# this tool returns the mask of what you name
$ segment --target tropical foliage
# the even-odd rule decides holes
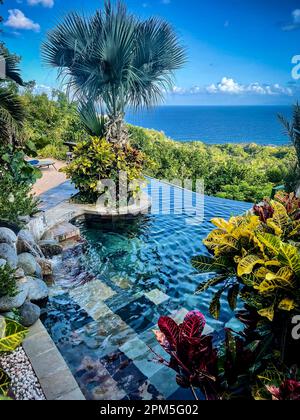
[[[164,316],[160,318],[158,323],[159,329],[155,334],[158,342],[170,357],[169,361],[158,355],[152,350],[156,357],[156,361],[163,364],[176,371],[177,375],[176,380],[181,387],[190,388],[196,399],[217,400],[224,400],[241,398],[266,400],[270,399],[295,400],[300,400],[300,390],[299,373],[294,369],[284,374],[278,371],[270,362],[273,352],[271,340],[264,340],[257,331],[258,323],[258,317],[249,310],[244,310],[235,314],[245,325],[244,331],[238,334],[229,329],[225,330],[225,338],[223,343],[217,343],[212,335],[204,335],[206,321],[203,315],[198,311],[188,312],[182,324],[178,325],[172,318]]]
[[[0,353],[5,352],[11,352],[17,349],[21,344],[27,333],[27,329],[22,326],[14,321],[0,316]],[[6,373],[0,368],[0,397],[2,393],[2,398],[6,397],[10,387],[10,379]]]
[[[296,159],[295,164],[291,167],[289,175],[287,179],[287,185],[290,191],[292,191],[299,187],[300,177],[300,107],[298,103],[294,106],[293,113],[293,117],[291,122],[287,121],[283,116],[279,116],[279,118],[286,130],[286,132],[289,137],[291,142],[294,147],[296,154]]]
[[[269,204],[272,209],[268,217],[249,214],[237,217],[232,217],[228,222],[222,219],[213,219],[212,223],[218,228],[209,234],[204,243],[213,257],[200,256],[193,259],[193,265],[202,272],[216,272],[217,276],[207,283],[200,286],[198,292],[202,292],[212,285],[223,285],[217,293],[211,304],[211,313],[218,319],[220,306],[220,299],[225,290],[230,290],[229,299],[233,308],[232,301],[236,302],[236,298],[240,292],[244,299],[258,310],[260,315],[272,321],[277,311],[291,311],[296,309],[300,302],[298,292],[300,280],[300,256],[297,243],[300,239],[300,221],[293,218],[293,213],[289,215],[283,204],[274,200]],[[257,205],[253,210],[259,213]],[[261,207],[265,209],[265,204]]]
[[[34,144],[37,150],[38,155],[42,157],[50,157],[57,158],[62,160],[66,159],[66,155],[68,148],[62,143],[67,142],[78,142],[87,137],[85,130],[77,111],[77,103],[70,104],[65,93],[55,90],[48,94],[36,92],[37,87],[33,84],[20,94],[20,99],[26,110],[26,116],[24,124],[23,135],[26,142],[30,142]]]
[[[20,345],[25,337],[27,333],[27,329],[22,326],[13,320],[7,319],[0,317],[0,352],[10,352],[16,350]]]
[[[24,107],[18,92],[19,86],[25,86],[21,77],[19,68],[20,58],[9,52],[5,45],[0,43],[0,55],[4,57],[5,61],[5,79],[0,79],[0,218],[6,221],[20,222],[20,216],[32,215],[37,209],[37,202],[30,194],[31,186],[36,180],[40,176],[40,172],[36,170],[25,161],[25,154],[30,154],[35,155],[36,150],[34,145],[31,141],[24,145],[24,128],[25,112]]]
[[[0,147],[0,219],[11,222],[16,222],[20,224],[20,217],[35,214],[38,210],[38,201],[31,193],[32,184],[40,177],[40,171],[35,169],[25,161],[25,155],[22,149],[17,150],[9,145],[5,147]]]
[[[7,263],[6,265],[2,266],[0,266],[0,298],[4,296],[15,296],[16,292],[17,292],[15,274],[15,270],[11,269]]]
[[[253,211],[241,216],[233,217],[228,221],[216,218],[211,221],[217,228],[210,233],[204,242],[211,256],[203,255],[193,258],[192,263],[199,272],[212,274],[209,280],[199,285],[197,293],[203,293],[210,289],[215,290],[210,306],[210,314],[218,320],[222,309],[221,300],[225,293],[232,312],[236,310],[239,302],[244,301],[245,310],[236,313],[236,317],[244,324],[243,332],[227,331],[222,358],[218,351],[219,363],[223,361],[223,380],[217,392],[221,399],[240,392],[243,397],[248,396],[255,399],[300,399],[299,384],[299,372],[296,366],[299,362],[299,343],[292,338],[292,318],[299,313],[300,303],[300,254],[299,249],[300,235],[299,200],[292,194],[280,193],[272,200],[267,200],[260,205],[254,206]],[[231,363],[228,371],[228,359],[240,360],[236,365]],[[229,345],[230,351],[226,355],[226,349]]]
[[[0,144],[9,142],[16,145],[20,139],[20,133],[24,120],[25,115],[23,106],[18,96],[9,86],[9,81],[20,85],[24,85],[20,75],[19,64],[19,59],[17,56],[10,54],[4,45],[0,43],[0,55],[5,61],[5,79],[0,79]]]
[[[204,317],[199,311],[192,311],[186,315],[183,323],[179,325],[171,318],[166,316],[160,318],[158,324],[160,331],[155,331],[156,338],[162,347],[171,357],[170,362],[166,362],[163,358],[158,360],[163,363],[178,372],[177,381],[183,387],[190,387],[196,397],[196,395],[193,387],[201,387],[206,395],[211,394],[212,390],[209,386],[216,381],[216,352],[213,348],[211,336],[205,336],[203,332],[206,322]]]
[[[266,197],[270,197],[274,186],[284,184],[291,162],[295,162],[295,153],[291,147],[279,147],[259,146],[254,144],[246,145],[235,145],[231,144],[219,145],[209,145],[199,142],[180,143],[167,138],[164,134],[156,131],[130,126],[129,129],[131,145],[146,154],[155,164],[145,168],[145,172],[149,175],[159,179],[174,180],[190,179],[195,180],[204,179],[206,194],[236,200],[252,202],[257,202]]]
[[[93,17],[85,17],[75,13],[70,14],[54,29],[48,33],[48,37],[43,46],[43,54],[45,63],[58,69],[66,82],[69,90],[73,92],[82,103],[92,102],[99,112],[107,115],[105,130],[107,140],[116,143],[124,145],[128,142],[128,135],[124,119],[126,107],[130,105],[136,108],[143,106],[149,106],[161,100],[165,89],[169,89],[172,85],[172,78],[173,72],[181,67],[185,60],[185,53],[178,39],[171,26],[160,19],[154,18],[142,21],[129,13],[124,5],[119,2],[115,8],[110,1],[106,1],[104,11],[97,11]]]
[[[145,168],[145,174],[165,180],[204,179],[207,194],[230,199],[253,202],[257,202],[271,195],[273,186],[282,185],[290,178],[289,167],[293,168],[296,161],[296,155],[293,147],[275,147],[252,145],[206,145],[200,142],[181,143],[170,140],[162,133],[128,125],[131,146],[145,153],[149,160]],[[77,110],[78,104],[69,104],[66,94],[56,91],[49,94],[37,94],[32,88],[28,87],[19,96],[27,111],[22,135],[27,145],[29,141],[35,145],[37,154],[41,157],[47,158],[51,157],[64,160],[68,150],[64,142],[79,142],[87,139],[91,135],[103,138],[103,126],[106,122],[101,115],[96,113],[94,104],[79,105],[80,115]],[[28,151],[30,157],[35,153]]]
[[[10,382],[11,382],[9,377],[1,368],[0,371],[0,400],[6,396],[9,390],[10,386]]]
[[[92,137],[78,144],[73,153],[73,161],[63,170],[72,181],[80,193],[79,200],[90,203],[95,203],[100,196],[99,185],[99,181],[106,180],[115,181],[117,187],[119,184],[119,175],[120,171],[126,172],[128,182],[143,180],[142,170],[146,159],[144,154],[134,149],[130,145],[122,146],[109,142],[105,139],[101,139],[97,137]],[[139,191],[139,186],[137,189],[133,189],[132,194]],[[132,198],[129,194],[128,199]],[[118,199],[118,189],[117,192],[117,197]]]

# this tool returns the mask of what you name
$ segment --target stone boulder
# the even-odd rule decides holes
[[[13,247],[15,246],[17,239],[17,237],[13,231],[9,229],[4,227],[0,227],[0,243],[5,243],[10,245]]]
[[[21,279],[25,277],[25,274],[23,269],[21,268],[17,268],[17,270],[15,272],[15,278],[17,279]]]
[[[19,308],[23,305],[27,297],[29,290],[29,285],[25,282],[18,282],[17,285],[17,291],[18,289],[16,296],[12,297],[6,296],[0,298],[0,313],[11,311],[12,309]]]
[[[35,277],[39,279],[43,279],[43,275],[41,266],[37,263],[37,266],[36,271],[34,277]]]
[[[18,261],[17,263],[18,267],[23,269],[25,274],[31,276],[35,274],[37,269],[37,264],[35,259],[31,254],[27,253],[23,253],[18,256]]]
[[[18,233],[16,248],[17,246],[17,253],[20,254],[25,253],[29,253],[36,257],[44,257],[40,248],[36,243],[30,231],[23,229]]]
[[[44,240],[39,242],[39,245],[42,251],[42,252],[46,258],[50,258],[54,256],[59,255],[63,252],[63,248],[59,243],[58,241],[50,239],[46,240]]]
[[[33,325],[37,322],[40,317],[41,313],[40,307],[28,301],[26,301],[20,308],[20,323],[25,327],[29,327]]]
[[[0,246],[0,259],[2,259],[6,260],[10,267],[14,269],[17,268],[18,259],[16,251],[14,247],[6,243],[1,243]]]
[[[28,300],[36,302],[44,299],[48,297],[49,293],[48,288],[45,282],[39,279],[32,277],[27,277],[26,284],[27,284],[29,288],[28,295]]]
[[[38,265],[41,269],[43,277],[44,276],[48,276],[53,274],[53,270],[52,263],[49,261],[45,259],[37,258],[36,261]]]

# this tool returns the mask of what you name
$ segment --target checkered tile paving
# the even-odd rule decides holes
[[[182,322],[188,310],[184,309],[172,313],[168,308],[169,296],[157,289],[143,293],[131,294],[116,285],[115,290],[99,280],[96,279],[66,293],[57,286],[52,289],[51,298],[43,310],[42,320],[72,371],[87,399],[94,400],[161,400],[192,399],[191,395],[177,385],[175,372],[159,363],[155,359],[156,355],[168,358],[157,342],[153,333],[160,315],[170,314],[177,322]],[[208,332],[213,331],[209,327]]]

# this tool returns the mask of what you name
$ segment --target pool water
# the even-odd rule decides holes
[[[184,390],[177,385],[175,372],[156,362],[154,353],[168,358],[156,342],[153,332],[161,315],[169,315],[181,323],[187,311],[197,309],[206,315],[208,325],[205,332],[214,334],[216,341],[228,322],[232,322],[233,315],[224,299],[220,321],[213,320],[209,315],[208,309],[213,290],[199,296],[194,294],[197,286],[208,278],[208,274],[198,274],[191,265],[191,256],[206,252],[202,242],[212,228],[210,221],[214,216],[226,218],[242,213],[250,208],[250,204],[209,197],[205,197],[204,220],[195,219],[195,204],[204,198],[186,191],[189,199],[183,210],[179,202],[184,190],[171,186],[168,194],[167,184],[152,180],[152,184],[147,187],[155,213],[122,220],[76,220],[86,243],[65,251],[61,260],[57,262],[56,284],[52,287],[50,300],[43,310],[42,320],[72,371],[86,398],[91,400],[150,399],[188,400],[193,398],[189,390]]]

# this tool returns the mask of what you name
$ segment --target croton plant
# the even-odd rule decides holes
[[[187,314],[182,324],[178,325],[173,319],[167,316],[160,317],[158,324],[159,328],[155,333],[158,342],[170,357],[169,361],[157,355],[159,362],[174,370],[177,374],[176,381],[182,388],[190,388],[196,399],[217,400],[223,400],[237,398],[263,400],[271,399],[286,400],[300,400],[300,383],[297,379],[298,374],[297,370],[286,371],[286,375],[277,370],[270,360],[272,355],[271,340],[267,342],[259,336],[259,317],[250,307],[237,313],[237,317],[245,326],[244,331],[238,334],[229,329],[225,329],[225,339],[223,344],[215,347],[213,343],[213,335],[204,335],[204,329],[206,322],[205,317],[198,311],[192,311]]]
[[[20,346],[28,331],[28,330],[18,323],[10,319],[5,318],[0,315],[0,353],[6,353],[11,352],[15,350]],[[0,400],[9,399],[9,396],[12,396],[11,387],[11,380],[7,373],[3,370],[0,362]]]
[[[156,337],[161,345],[171,357],[169,362],[161,361],[177,372],[177,381],[181,386],[190,387],[196,398],[215,399],[230,399],[235,398],[265,400],[300,400],[300,374],[299,366],[300,341],[292,338],[292,318],[300,313],[300,200],[293,195],[281,193],[272,200],[267,200],[260,205],[255,206],[251,212],[238,217],[233,217],[228,221],[221,219],[211,220],[217,229],[213,230],[204,241],[209,253],[193,258],[192,263],[199,272],[211,273],[209,280],[200,285],[196,293],[204,293],[216,287],[210,306],[210,313],[216,320],[220,317],[222,297],[226,292],[229,306],[244,327],[242,332],[225,329],[223,343],[214,346],[213,336],[204,335],[205,318],[199,311],[189,312],[182,324],[178,325],[170,317],[162,317],[158,323],[160,330],[156,332]],[[244,309],[236,312],[238,301],[244,302]]]

